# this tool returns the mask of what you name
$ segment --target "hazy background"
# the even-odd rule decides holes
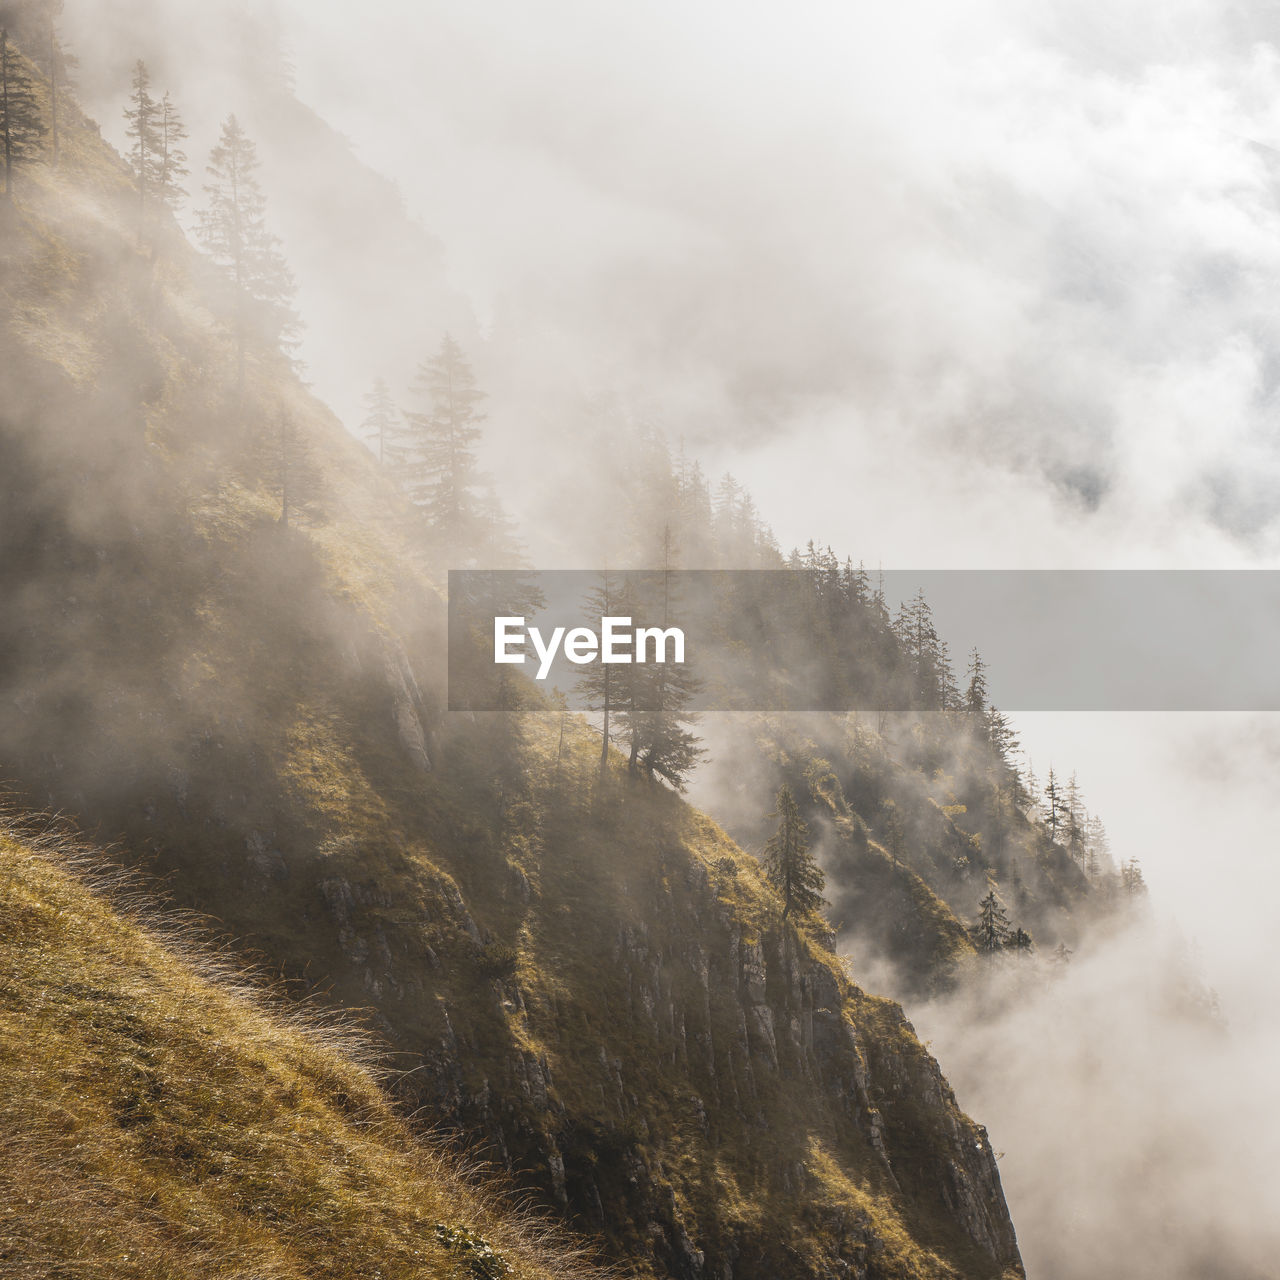
[[[1279,559],[1280,12],[1271,4],[1155,0],[849,4],[414,3],[376,0],[359,8],[309,0],[242,8],[221,2],[68,0],[68,27],[82,32],[83,96],[117,143],[129,63],[143,55],[192,123],[193,194],[218,118],[235,109],[262,142],[274,220],[300,280],[311,379],[351,426],[368,383],[385,373],[399,394],[446,324],[459,331],[492,394],[488,460],[542,567],[592,565],[600,548],[573,522],[574,494],[593,482],[577,444],[607,394],[624,424],[656,423],[716,472],[729,468],[750,487],[785,548],[814,537],[875,566],[934,568],[1270,567]],[[1269,1152],[1280,1143],[1270,1077],[1276,1058],[1276,784],[1280,729],[1273,717],[1022,715],[1016,719],[1038,772],[1078,770],[1088,805],[1107,821],[1117,856],[1142,858],[1158,921],[1151,933],[1079,958],[1050,997],[913,1011],[966,1104],[989,1126],[1033,1277],[1267,1275],[1280,1208]],[[277,46],[290,50],[298,94],[400,188],[406,222],[371,245],[362,217],[314,194],[331,159],[290,148],[284,97],[262,92]],[[1178,1012],[1168,920],[1193,942],[1230,1028],[1224,1039]]]

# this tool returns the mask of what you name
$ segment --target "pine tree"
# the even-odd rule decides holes
[[[784,785],[778,792],[775,810],[769,816],[779,818],[778,829],[765,845],[764,862],[768,878],[783,898],[783,919],[794,911],[802,915],[818,910],[824,903],[822,892],[826,878],[809,851],[807,825],[802,821],[793,795],[789,787]]]
[[[160,106],[151,93],[151,78],[145,62],[138,60],[134,67],[131,97],[124,113],[127,123],[126,134],[132,141],[129,158],[134,174],[138,198],[138,234],[139,244],[143,243],[149,198],[158,184],[159,158],[161,143],[158,125]]]
[[[986,736],[1000,763],[1017,778],[1017,771],[1013,761],[1013,756],[1019,746],[1019,739],[1008,718],[994,706],[989,706],[986,716]]]
[[[308,440],[299,428],[292,414],[281,406],[270,428],[259,439],[259,447],[263,454],[264,470],[267,482],[280,503],[279,523],[284,528],[305,524],[313,524],[323,519],[322,503],[323,479]]]
[[[266,228],[266,201],[255,174],[259,166],[255,147],[232,114],[223,124],[218,144],[212,150],[207,172],[211,180],[204,188],[210,204],[200,215],[199,237],[214,260],[229,271],[234,287],[238,386],[243,392],[246,350],[252,337],[273,344],[293,345],[299,322],[290,305],[294,292],[294,280],[281,253],[278,241]]]
[[[0,30],[0,131],[3,135],[5,167],[5,197],[12,200],[14,166],[29,161],[37,155],[39,141],[45,132],[35,93],[33,82],[19,53],[9,39],[7,30]]]
[[[1016,927],[1008,936],[1005,943],[1006,948],[1016,953],[1020,958],[1031,953],[1034,948],[1034,942],[1030,934],[1020,927]]]
[[[1100,818],[1095,815],[1089,817],[1086,828],[1086,853],[1085,868],[1090,878],[1096,878],[1103,869],[1109,869],[1112,865],[1110,854],[1110,843],[1105,827]]]
[[[991,885],[986,896],[981,900],[978,921],[971,932],[978,951],[987,956],[990,964],[997,952],[1004,948],[1010,935],[1009,923],[1006,909],[996,893],[995,885]]]
[[[72,73],[80,60],[66,49],[59,36],[58,23],[63,7],[62,0],[46,0],[46,27],[40,41],[39,51],[34,56],[34,60],[47,78],[49,89],[49,135],[52,164],[57,167],[59,163],[62,134],[60,110],[65,93],[72,85]]]
[[[1065,817],[1064,823],[1066,844],[1069,852],[1076,862],[1082,865],[1086,862],[1086,832],[1088,816],[1084,807],[1082,791],[1079,785],[1077,775],[1073,772],[1066,787],[1064,799]]]
[[[1144,896],[1147,892],[1147,886],[1139,861],[1136,857],[1132,857],[1121,866],[1121,886],[1127,896],[1132,899]]]
[[[1057,781],[1054,769],[1051,765],[1045,786],[1044,795],[1047,802],[1047,819],[1050,830],[1051,840],[1056,842],[1060,825],[1064,816],[1065,804],[1063,790]]]
[[[678,791],[684,791],[689,774],[705,753],[690,726],[695,718],[688,708],[701,686],[686,663],[670,661],[637,663],[625,667],[620,682],[624,688],[622,719],[631,741],[630,771],[642,768],[650,780],[660,776]],[[663,527],[661,546],[663,565],[651,611],[663,631],[672,626],[677,603],[673,596],[674,538],[670,525]],[[632,597],[618,606],[621,613],[632,617],[648,611]]]
[[[913,679],[913,703],[923,708],[946,708],[954,704],[956,696],[946,645],[937,632],[931,609],[921,588],[910,601],[903,604],[893,624],[893,629],[909,660]]]
[[[487,396],[477,385],[475,375],[456,340],[446,334],[437,353],[422,364],[412,390],[426,398],[426,410],[405,415],[409,430],[407,441],[394,465],[409,496],[425,515],[432,541],[452,567],[466,567],[464,561],[473,561],[482,532],[483,518],[476,450],[485,416],[478,406]]]
[[[606,777],[611,739],[611,720],[620,707],[623,695],[617,665],[600,662],[587,664],[578,679],[578,688],[588,710],[600,713],[602,718],[602,743],[599,770],[601,779]],[[602,575],[599,584],[584,601],[587,616],[598,632],[601,619],[606,616],[615,616],[622,590],[615,574],[607,570]]]
[[[187,138],[186,127],[167,90],[159,105],[157,128],[159,147],[155,192],[157,200],[172,212],[178,209],[188,194],[180,183],[190,173],[186,166],[187,156],[180,146]]]
[[[984,735],[987,728],[986,717],[988,706],[988,692],[986,680],[986,667],[976,647],[970,653],[968,672],[968,682],[965,693],[964,706],[966,711]]]
[[[383,466],[388,465],[402,442],[404,431],[403,419],[396,409],[388,386],[384,378],[378,377],[364,401],[367,412],[360,426],[361,436]]]
[[[1051,962],[1057,966],[1064,967],[1070,963],[1070,959],[1074,952],[1070,949],[1061,941],[1050,955]]]
[[[1039,779],[1035,772],[1033,764],[1029,758],[1027,762],[1025,782],[1025,810],[1033,821],[1039,819],[1041,808],[1041,791]]]

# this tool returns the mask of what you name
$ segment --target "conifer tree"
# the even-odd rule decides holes
[[[156,127],[159,146],[155,193],[157,200],[171,211],[176,211],[188,195],[180,183],[189,173],[186,163],[187,157],[181,146],[187,137],[186,127],[167,90],[160,101]]]
[[[1105,827],[1100,818],[1095,815],[1089,817],[1086,827],[1086,855],[1085,868],[1090,877],[1097,877],[1100,871],[1111,866],[1110,843]]]
[[[712,538],[712,513],[710,489],[700,464],[686,459],[682,444],[676,466],[677,498],[677,516],[681,539],[686,555],[686,563],[696,567],[710,567],[714,557]]]
[[[968,683],[966,688],[964,704],[965,710],[985,735],[988,704],[988,692],[986,680],[986,666],[975,646],[970,653],[968,671]]]
[[[1029,816],[1034,820],[1039,817],[1041,806],[1041,791],[1039,779],[1034,769],[1033,763],[1028,758],[1026,767],[1025,788],[1025,808]]]
[[[186,156],[180,146],[188,134],[168,92],[159,100],[152,93],[150,73],[144,61],[140,60],[135,65],[130,99],[124,113],[127,124],[126,134],[132,141],[129,157],[138,195],[138,236],[140,246],[147,238],[148,221],[156,207],[175,211],[187,195],[180,182],[187,175]]]
[[[1052,963],[1058,966],[1065,967],[1070,963],[1070,958],[1075,953],[1062,942],[1059,943],[1052,953],[1050,958]]]
[[[1010,935],[1009,923],[1007,913],[992,884],[979,906],[979,919],[971,931],[978,952],[987,956],[989,964],[997,952],[1003,949]]]
[[[37,102],[33,82],[21,56],[9,38],[7,30],[0,30],[0,132],[3,136],[5,181],[4,190],[5,198],[12,199],[14,166],[35,158],[45,128]]]
[[[764,847],[764,862],[768,878],[783,898],[783,919],[794,911],[802,915],[819,909],[824,901],[822,894],[825,878],[809,850],[807,825],[802,821],[791,789],[784,785],[778,792],[775,810],[768,816],[780,819],[777,830]]]
[[[379,377],[364,400],[367,412],[360,426],[361,436],[383,466],[389,465],[402,441],[404,430],[403,419],[396,409],[388,386],[384,378]]]
[[[1086,834],[1088,815],[1084,808],[1082,792],[1074,770],[1065,789],[1064,800],[1065,816],[1064,821],[1066,845],[1073,859],[1083,865],[1086,860]]]
[[[259,447],[264,455],[264,469],[267,481],[280,503],[279,524],[285,528],[302,524],[313,524],[323,519],[322,502],[323,480],[308,440],[289,411],[282,406],[268,430],[259,437]]]
[[[159,104],[152,95],[150,74],[144,61],[138,60],[135,64],[132,81],[132,92],[124,114],[127,122],[126,134],[132,141],[129,158],[134,174],[138,198],[138,243],[143,242],[149,198],[156,187],[161,145],[158,126]]]
[[[34,56],[34,60],[47,78],[49,89],[49,132],[51,160],[55,168],[59,164],[62,133],[62,118],[61,109],[66,90],[71,87],[73,70],[78,64],[78,58],[67,50],[60,39],[58,23],[63,7],[62,0],[46,0],[46,27],[40,41],[39,50]]]
[[[293,345],[299,322],[291,307],[295,283],[281,252],[278,239],[266,229],[266,201],[256,176],[259,165],[255,147],[233,114],[223,124],[219,141],[212,151],[206,171],[211,180],[205,187],[209,205],[200,215],[199,235],[208,253],[230,273],[235,292],[235,330],[238,387],[243,391],[246,351],[252,337],[273,344]]]
[[[948,708],[955,700],[954,684],[946,645],[937,632],[931,609],[921,588],[910,601],[903,604],[893,624],[893,629],[910,661],[913,679],[913,698],[915,705],[925,708]]]
[[[617,665],[598,662],[586,665],[578,679],[578,687],[588,710],[600,713],[602,740],[599,772],[602,779],[606,776],[611,738],[611,719],[618,710],[622,699]],[[605,569],[597,587],[589,594],[584,603],[588,618],[598,631],[601,619],[606,616],[615,616],[622,591],[615,574]]]
[[[689,774],[704,753],[690,727],[695,718],[688,707],[701,686],[686,663],[669,660],[640,662],[638,653],[634,664],[625,666],[617,679],[620,690],[620,720],[630,739],[629,771],[643,769],[650,780],[660,776],[678,791],[684,791]],[[620,615],[644,618],[639,625],[656,625],[664,631],[671,626],[678,603],[673,596],[675,537],[669,524],[663,527],[661,546],[663,569],[646,600],[638,600],[630,583],[617,607]]]
[[[1017,783],[1017,771],[1013,761],[1013,754],[1018,749],[1019,739],[1008,718],[994,706],[989,706],[986,717],[986,736],[1000,762],[1013,776],[1015,784]]]
[[[739,510],[742,488],[731,473],[725,472],[717,487],[713,511],[713,526],[716,549],[720,565],[726,567],[745,567],[737,562],[736,555],[740,541]]]
[[[1062,788],[1058,782],[1052,765],[1049,770],[1048,777],[1044,790],[1044,794],[1047,805],[1047,820],[1050,830],[1051,839],[1057,841],[1058,831],[1064,815],[1065,801]]]
[[[447,333],[437,353],[422,363],[412,389],[427,400],[424,411],[405,414],[409,430],[407,440],[394,464],[409,497],[425,516],[432,541],[454,567],[466,567],[462,560],[474,561],[484,524],[480,495],[481,479],[475,453],[485,415],[478,407],[486,397],[458,343]]]
[[[1016,953],[1020,958],[1025,955],[1029,955],[1034,948],[1032,936],[1020,927],[1016,927],[1008,936],[1005,943],[1006,948]]]
[[[1139,861],[1136,857],[1131,857],[1121,867],[1121,885],[1127,896],[1131,899],[1143,896],[1147,893],[1147,886]]]

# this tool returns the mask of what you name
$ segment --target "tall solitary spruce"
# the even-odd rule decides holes
[[[987,956],[989,964],[993,963],[995,954],[1004,948],[1010,936],[1010,927],[1007,912],[996,891],[993,884],[979,905],[979,918],[972,930],[972,937],[979,952]]]
[[[803,915],[818,909],[824,904],[822,892],[826,878],[809,851],[807,824],[802,821],[791,789],[785,785],[778,791],[776,809],[768,816],[780,818],[778,829],[765,845],[764,862],[769,880],[783,897],[783,919],[794,911]]]
[[[39,142],[45,131],[32,81],[15,46],[10,41],[7,30],[0,30],[0,129],[3,135],[4,152],[5,198],[12,199],[14,165],[33,159],[38,152]]]

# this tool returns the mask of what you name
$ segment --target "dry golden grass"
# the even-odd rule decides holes
[[[60,835],[37,837],[5,827],[0,833],[0,1277],[236,1277],[272,1280],[296,1277],[470,1277],[481,1280],[595,1276],[581,1254],[436,1144],[413,1135],[380,1089],[369,1046],[349,1025],[292,1011],[225,960],[190,942],[188,922],[158,920],[127,880],[109,874]]]

